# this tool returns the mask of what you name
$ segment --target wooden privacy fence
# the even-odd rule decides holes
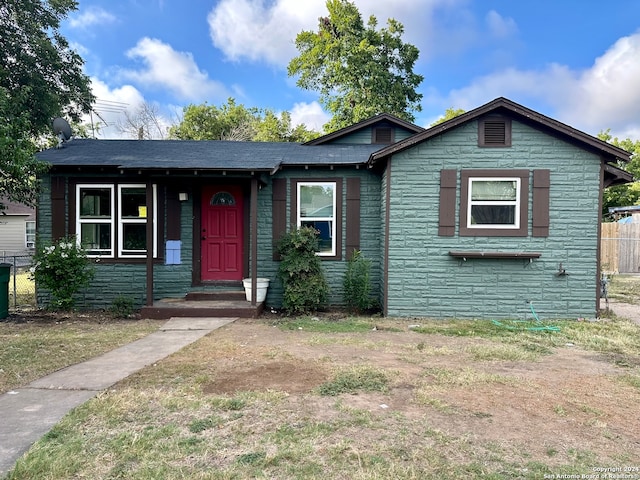
[[[603,272],[631,273],[640,273],[640,223],[614,223],[603,223],[601,227],[601,250],[600,255],[601,267]]]

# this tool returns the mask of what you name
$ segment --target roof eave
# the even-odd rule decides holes
[[[483,115],[502,110],[506,110],[521,118],[553,130],[577,141],[611,157],[612,161],[621,161],[626,162],[630,161],[631,153],[544,115],[527,108],[503,97],[499,97],[488,103],[408,138],[372,154],[369,159],[369,163],[373,163],[411,147],[428,139],[434,137],[465,123],[474,120]]]
[[[608,187],[626,184],[634,182],[634,178],[631,173],[609,164],[604,164],[605,182],[605,188]]]
[[[331,141],[379,122],[386,121],[393,123],[398,126],[417,133],[424,131],[424,128],[395,116],[390,114],[383,113],[363,120],[357,123],[322,136],[304,143],[305,146],[320,145]]]

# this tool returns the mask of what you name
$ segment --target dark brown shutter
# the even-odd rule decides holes
[[[347,178],[346,221],[346,251],[347,259],[351,258],[354,251],[360,250],[360,206],[361,202],[360,191],[360,178]]]
[[[547,237],[549,234],[549,228],[550,180],[550,170],[545,169],[541,170],[534,170],[533,175],[533,216],[532,220],[533,224],[533,237]]]
[[[456,208],[456,197],[457,171],[445,169],[440,171],[440,194],[439,217],[439,223],[438,236],[454,236],[455,232]]]
[[[179,192],[174,189],[169,188],[167,191],[166,210],[167,232],[167,240],[181,240],[181,204],[178,197]],[[161,218],[160,214],[158,217]]]
[[[274,178],[272,181],[272,230],[273,252],[273,260],[280,260],[280,256],[277,252],[276,246],[281,237],[286,233],[286,179],[278,178]]]
[[[51,228],[52,238],[54,241],[66,236],[65,195],[65,178],[54,176],[51,180]]]

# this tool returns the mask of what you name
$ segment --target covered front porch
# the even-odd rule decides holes
[[[191,269],[191,281],[189,286],[183,285],[183,294],[166,294],[166,279],[163,286],[156,285],[158,277],[155,271],[163,268],[151,254],[154,228],[151,221],[147,223],[147,252],[145,266],[146,286],[145,303],[141,311],[142,317],[162,319],[173,317],[228,317],[257,318],[264,309],[264,299],[258,300],[258,234],[258,192],[262,183],[257,173],[252,172],[248,175],[201,175],[197,181],[167,188],[167,233],[164,260],[165,265],[184,263]],[[150,196],[153,191],[153,186],[150,181],[147,185],[147,209],[155,205]],[[250,282],[250,295],[246,296],[243,281]],[[188,249],[191,254],[181,256],[180,248]],[[173,196],[178,200],[171,215]],[[154,218],[154,212],[150,209],[147,213],[148,218]],[[169,252],[177,244],[178,251]],[[183,216],[187,216],[187,222],[182,221]]]

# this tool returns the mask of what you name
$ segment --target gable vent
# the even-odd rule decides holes
[[[505,136],[506,132],[505,123],[502,121],[491,121],[489,122],[485,122],[485,145],[505,145]]]
[[[511,123],[509,119],[499,118],[481,120],[479,124],[479,146],[496,147],[511,146]]]
[[[379,127],[373,129],[373,140],[372,138],[374,144],[391,144],[393,135],[392,128],[388,127]]]

